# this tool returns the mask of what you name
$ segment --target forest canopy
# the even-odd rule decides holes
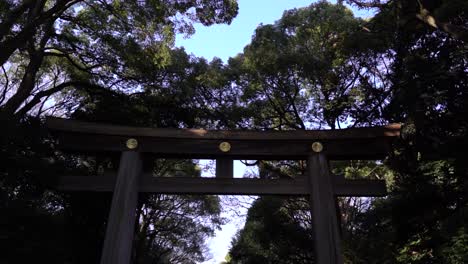
[[[111,197],[104,193],[63,193],[53,188],[57,178],[65,173],[89,175],[102,174],[118,168],[118,156],[65,154],[57,149],[43,122],[46,115],[132,126],[187,128],[266,130],[334,129],[402,123],[402,133],[386,160],[331,162],[333,173],[349,178],[386,179],[389,193],[387,197],[368,199],[346,197],[339,200],[345,263],[440,263],[459,264],[468,262],[468,166],[466,162],[468,142],[468,3],[463,0],[345,0],[334,3],[318,0],[307,7],[288,10],[274,24],[258,26],[245,50],[225,63],[216,57],[211,62],[174,47],[175,34],[193,35],[195,24],[231,23],[238,13],[238,3],[233,0],[172,1],[0,0],[0,119],[3,123],[0,144],[0,247],[6,250],[0,256],[1,263],[47,262],[52,263],[93,263],[99,261]],[[139,196],[133,259],[134,263],[198,263],[208,258],[205,240],[227,220],[221,217],[222,204],[218,196],[180,196],[149,194]],[[233,240],[227,263],[313,263],[311,215],[306,200],[289,197],[259,197],[248,211],[246,223]],[[154,176],[187,175],[200,178],[200,169],[194,160],[153,160],[150,167]],[[300,162],[259,162],[259,178],[270,174],[291,177],[304,169]],[[354,16],[351,7],[369,10],[374,16],[365,19]]]

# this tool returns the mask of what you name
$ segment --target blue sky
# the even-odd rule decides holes
[[[269,24],[273,23],[280,18],[285,10],[300,7],[304,7],[309,5],[314,1],[308,0],[238,0],[239,8],[239,12],[237,16],[230,25],[214,25],[209,27],[205,27],[199,24],[195,25],[196,33],[188,39],[184,39],[183,36],[177,36],[176,41],[176,46],[184,46],[188,54],[192,53],[199,57],[204,57],[210,61],[213,57],[221,58],[225,63],[230,58],[243,51],[244,46],[248,45],[257,26],[261,24]]]
[[[186,49],[187,53],[200,57],[204,57],[210,61],[215,57],[221,58],[225,63],[229,57],[233,57],[242,52],[244,47],[249,43],[254,32],[258,25],[263,24],[271,24],[280,19],[284,11],[295,8],[305,7],[317,1],[309,0],[238,0],[239,8],[239,12],[237,16],[230,25],[223,24],[206,27],[200,24],[195,24],[196,33],[190,37],[186,39],[181,35],[176,36],[176,47],[182,46]],[[369,12],[353,10],[355,14],[362,17],[368,15]]]
[[[229,57],[233,57],[242,52],[244,47],[250,43],[253,34],[258,25],[263,24],[271,24],[280,19],[284,11],[286,10],[308,6],[315,1],[311,0],[238,0],[239,6],[239,14],[230,25],[214,25],[209,27],[205,27],[199,24],[195,25],[196,33],[189,38],[185,39],[180,35],[176,37],[176,46],[179,47],[183,46],[188,54],[192,54],[198,57],[203,57],[210,61],[215,57],[221,58],[226,63]],[[242,228],[244,220],[240,217],[233,219],[229,211],[222,214],[227,218],[231,218],[231,222],[223,226],[222,230],[217,231],[214,238],[210,239],[208,243],[213,258],[203,264],[217,264],[224,260],[229,248],[231,240],[239,228]],[[234,170],[235,177],[240,177],[244,174],[245,166],[242,166],[237,160]],[[353,10],[355,14],[362,17],[369,16],[369,12]],[[247,209],[243,208],[241,214],[245,214]],[[232,210],[240,210],[237,208],[229,208]]]

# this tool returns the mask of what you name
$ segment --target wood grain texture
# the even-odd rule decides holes
[[[341,244],[341,240],[335,203],[335,192],[328,165],[328,161],[323,153],[314,153],[309,156],[308,162],[310,201],[311,211],[313,226],[315,255],[317,264],[343,264]]]
[[[142,162],[139,152],[126,151],[122,153],[120,161],[119,170],[116,179],[110,212],[106,230],[106,234],[100,264],[129,264],[131,259],[132,245],[134,234],[137,201],[138,195],[139,179],[141,175]]]

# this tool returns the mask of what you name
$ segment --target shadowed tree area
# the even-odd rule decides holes
[[[0,114],[2,122],[0,183],[1,205],[0,245],[3,249],[0,258],[2,263],[99,263],[105,229],[112,194],[84,193],[60,193],[53,187],[57,177],[66,173],[88,175],[107,173],[118,168],[118,157],[72,155],[58,152],[42,124],[42,117],[47,114],[120,124],[160,127],[185,127],[202,126],[206,119],[196,108],[191,96],[195,79],[209,67],[205,60],[188,57],[183,50],[173,50],[175,33],[193,34],[192,22],[200,22],[207,26],[214,23],[230,23],[237,13],[237,3],[233,1],[31,1],[0,1],[0,49],[1,75]],[[138,225],[133,257],[135,263],[196,263],[207,258],[205,241],[223,222],[218,198],[211,196],[140,195],[138,206]],[[201,174],[190,159],[176,162],[163,161],[149,165],[154,174],[175,174],[178,170],[197,178]]]
[[[60,152],[43,124],[45,114],[90,121],[133,126],[187,128],[273,130],[332,129],[402,123],[402,136],[392,147],[391,155],[384,161],[331,162],[333,173],[352,179],[363,178],[386,179],[389,196],[369,199],[346,197],[338,199],[345,263],[468,263],[468,167],[466,160],[468,145],[468,4],[464,0],[391,1],[347,0],[332,4],[322,0],[305,8],[288,10],[273,25],[260,25],[243,52],[224,64],[219,58],[209,62],[174,47],[175,34],[193,34],[192,23],[230,23],[237,14],[237,1],[96,1],[90,0],[22,1],[0,0],[0,117],[2,124],[0,147],[0,232],[0,263],[99,263],[111,198],[111,193],[59,192],[53,187],[61,175],[103,175],[117,170],[119,157],[114,155],[80,155]],[[141,194],[138,201],[138,220],[132,258],[134,263],[198,263],[208,257],[205,241],[227,220],[220,217],[221,205],[217,196],[178,196]],[[260,197],[251,205],[244,228],[233,239],[227,263],[314,263],[311,216],[306,200],[288,197]],[[200,170],[193,160],[145,160],[146,168],[157,176],[183,175],[200,178]],[[261,178],[293,177],[304,172],[304,162],[263,162],[258,162]],[[348,5],[369,10],[374,15],[367,19],[355,18]]]
[[[263,197],[256,200],[252,205],[248,213],[245,226],[233,241],[233,245],[230,252],[231,263],[313,263],[313,240],[311,232],[311,222],[310,217],[306,217],[309,209],[307,201],[290,200],[276,197]],[[303,212],[301,220],[300,209]]]
[[[349,178],[371,177],[386,178],[390,191],[388,197],[376,199],[340,198],[343,243],[346,263],[463,263],[468,262],[466,233],[467,213],[467,180],[466,151],[468,74],[466,32],[468,28],[467,6],[465,1],[341,1],[374,11],[376,16],[367,20],[356,19],[344,6],[321,2],[306,8],[288,11],[273,25],[259,26],[251,43],[238,58],[247,66],[254,65],[255,70],[246,74],[250,79],[239,84],[245,88],[244,98],[253,98],[252,108],[261,103],[260,109],[268,109],[263,116],[259,116],[256,123],[280,129],[300,129],[311,123],[330,127],[371,125],[390,122],[403,122],[402,138],[394,147],[392,155],[383,163],[367,163],[355,161],[345,164],[333,164],[334,172]],[[259,214],[262,210],[254,206],[249,211],[246,224],[233,241],[230,253],[230,263],[266,263],[289,262],[293,255],[275,253],[290,248],[277,239],[268,240],[272,244],[253,252],[245,249],[266,244],[261,239],[291,222],[284,218],[271,229],[258,228],[272,224],[270,219],[253,219],[251,215]],[[270,215],[280,214],[288,207],[284,205],[276,208]],[[281,258],[276,261],[266,258],[255,262],[260,257],[271,255]],[[308,223],[304,221],[295,224],[298,229]]]

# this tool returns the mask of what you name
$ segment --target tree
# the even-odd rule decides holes
[[[36,18],[37,34],[29,35],[30,49],[17,48],[3,65],[2,92],[0,111],[5,118],[13,119],[10,136],[3,131],[1,139],[1,158],[7,165],[1,168],[0,189],[3,216],[8,225],[2,226],[1,235],[13,243],[9,245],[2,238],[2,246],[10,251],[2,256],[3,261],[19,263],[42,260],[54,263],[91,263],[99,261],[111,196],[107,194],[64,194],[54,190],[54,178],[68,173],[86,175],[100,174],[103,169],[116,168],[119,162],[116,155],[103,156],[69,155],[56,151],[38,117],[52,107],[59,110],[62,115],[76,117],[86,120],[97,120],[127,124],[165,127],[194,126],[206,120],[206,116],[199,113],[192,118],[189,112],[195,105],[184,92],[196,86],[191,79],[206,72],[208,65],[203,59],[198,64],[182,50],[171,51],[174,33],[179,30],[190,34],[190,19],[207,24],[230,21],[237,11],[237,4],[231,1],[186,3],[172,1],[168,3],[134,1],[130,2],[75,1],[73,5],[58,15],[48,37]],[[171,263],[191,263],[196,260],[201,261],[206,257],[204,241],[222,222],[218,200],[214,197],[145,196],[140,199],[140,219],[152,224],[138,233],[138,246],[135,250],[136,261],[141,263],[167,260]],[[19,39],[24,21],[20,18],[2,40]],[[184,161],[178,168],[186,174],[196,177],[194,161]],[[21,3],[13,2],[2,10],[5,15]],[[29,70],[30,57],[39,53],[34,69]],[[47,2],[42,10],[38,3],[38,11],[45,13],[54,2]],[[168,84],[186,84],[181,90],[173,89]],[[52,248],[57,252],[53,258],[47,259]],[[54,228],[49,221],[59,228],[56,232],[49,231]],[[26,78],[34,81],[32,86],[25,82]],[[162,222],[158,218],[163,212],[166,216]],[[195,75],[186,74],[198,67]],[[113,109],[116,115],[109,115],[109,109]],[[21,239],[30,233],[29,240]],[[181,208],[170,208],[175,203]],[[160,201],[156,206],[152,201]],[[32,232],[36,228],[42,232]]]
[[[369,125],[390,122],[403,122],[402,137],[395,145],[392,155],[385,162],[387,169],[378,163],[367,163],[363,168],[380,168],[379,176],[385,175],[390,177],[392,185],[390,195],[384,199],[371,200],[360,209],[353,205],[361,204],[362,200],[347,202],[348,198],[340,200],[342,213],[345,258],[353,263],[442,263],[465,258],[459,245],[464,241],[467,201],[466,181],[468,172],[464,158],[467,149],[466,132],[467,95],[466,82],[468,75],[466,44],[461,34],[447,30],[450,25],[436,29],[417,17],[419,12],[414,6],[436,12],[438,23],[449,23],[462,31],[467,24],[466,4],[459,1],[367,1],[378,10],[374,17],[366,21],[360,20],[344,34],[346,38],[336,47],[320,34],[305,34],[300,45],[291,45],[291,39],[298,38],[300,30],[285,30],[283,19],[272,25],[263,26],[258,29],[252,42],[237,59],[250,67],[250,74],[241,75],[241,83],[250,107],[255,107],[259,115],[252,124],[265,129],[301,129],[294,112],[294,102],[297,109],[319,109],[319,111],[305,111],[305,124],[314,124],[309,117],[316,117],[317,125],[325,124],[332,128],[339,125],[342,116],[348,125]],[[357,79],[352,85],[353,93],[339,93],[341,86],[333,82],[334,78],[342,81],[354,73]],[[323,39],[325,44],[322,52],[302,53],[295,57],[295,51],[303,47],[312,47]],[[300,92],[298,98],[287,96],[294,95],[296,80],[300,80],[304,90],[310,87],[323,98]],[[446,257],[447,245],[455,246],[453,259]],[[322,54],[331,54],[323,65],[317,59]],[[350,65],[355,69],[342,75],[336,74]],[[330,23],[332,32],[342,32],[336,24]],[[366,175],[367,169],[360,169],[358,175]],[[288,78],[283,78],[282,73],[292,71]],[[347,163],[345,172],[354,165]],[[313,64],[308,69],[303,61]],[[329,7],[330,11],[344,7]],[[301,12],[291,11],[284,14],[294,14]],[[359,4],[365,1],[347,1]],[[325,84],[334,84],[330,90]],[[313,27],[309,25],[306,29],[312,31]],[[323,9],[328,4],[320,3]],[[325,64],[336,59],[334,64]],[[317,85],[308,86],[303,83]]]
[[[393,146],[391,156],[383,162],[354,161],[343,163],[332,162],[334,173],[350,178],[373,177],[388,179],[390,194],[382,199],[343,198],[339,200],[346,262],[357,263],[462,263],[466,258],[465,250],[468,200],[468,168],[466,163],[468,98],[467,91],[468,71],[466,41],[463,36],[468,21],[466,3],[462,1],[350,1],[346,3],[374,9],[375,16],[365,20],[355,18],[340,0],[336,6],[323,1],[306,8],[287,11],[274,25],[262,25],[257,29],[250,45],[226,65],[217,59],[210,62],[188,55],[181,49],[171,49],[173,33],[179,30],[190,33],[190,16],[194,14],[207,23],[227,21],[236,12],[235,4],[228,1],[209,2],[104,1],[3,1],[1,5],[0,43],[8,51],[8,43],[26,36],[26,41],[8,55],[2,66],[0,110],[4,117],[20,120],[12,128],[12,136],[1,138],[1,159],[7,165],[0,168],[1,209],[12,221],[0,231],[16,246],[28,233],[33,234],[25,245],[14,248],[1,256],[8,262],[28,262],[28,256],[38,256],[46,248],[56,248],[58,252],[49,262],[64,263],[68,258],[78,263],[96,262],[99,257],[110,195],[63,195],[52,191],[47,182],[67,171],[90,175],[117,168],[117,155],[100,156],[66,155],[55,151],[35,115],[56,110],[65,116],[85,120],[139,126],[186,128],[190,127],[280,130],[373,125],[391,122],[403,122],[402,137]],[[134,254],[137,263],[202,261],[204,248],[202,240],[221,224],[218,200],[214,197],[140,196],[139,207],[140,222]],[[245,228],[238,233],[231,250],[231,262],[312,262],[310,235],[310,217],[303,200],[262,197],[251,207]],[[300,175],[305,163],[259,161],[260,177],[273,178]],[[156,175],[200,175],[192,160],[166,161],[160,163],[147,162]],[[54,239],[61,239],[60,232],[54,232],[45,240],[42,231],[64,223],[64,217],[80,237],[66,244],[58,244]],[[29,25],[37,25],[34,34],[23,34]],[[50,9],[58,15],[41,20]],[[35,220],[34,225],[23,220],[25,215]],[[75,254],[72,249],[80,250],[86,254]],[[1,240],[5,248],[14,247]]]
[[[312,247],[313,241],[310,230],[311,219],[299,219],[298,215],[309,210],[307,201],[303,200],[289,199],[265,196],[257,199],[252,205],[248,212],[245,226],[236,236],[233,240],[229,253],[230,259],[229,263],[237,263],[241,264],[254,263],[313,263],[313,252]]]
[[[237,3],[233,1],[90,1],[79,0],[35,1],[4,1],[0,7],[0,48],[1,52],[0,61],[3,72],[2,82],[3,86],[0,104],[0,113],[5,119],[14,117],[20,118],[39,104],[44,102],[58,92],[73,88],[81,89],[94,88],[126,89],[137,86],[135,82],[137,72],[143,70],[156,72],[167,64],[169,59],[168,53],[173,44],[175,33],[193,33],[192,21],[208,24],[230,22],[237,13]]]
[[[150,195],[140,200],[141,205],[139,209],[139,216],[140,222],[137,234],[137,241],[135,247],[137,259],[136,263],[196,263],[204,261],[206,256],[207,250],[205,243],[206,239],[214,234],[214,229],[218,229],[223,222],[219,215],[221,210],[218,197],[214,196],[186,196]]]
[[[359,30],[363,21],[353,17],[352,12],[341,5],[335,5],[322,1],[305,8],[289,10],[284,13],[282,18],[273,25],[263,25],[257,28],[251,44],[245,47],[244,53],[230,60],[230,64],[240,75],[233,80],[243,92],[242,101],[257,114],[252,120],[253,126],[263,129],[299,129],[327,127],[338,128],[350,123],[355,126],[367,124],[375,124],[381,122],[381,112],[388,93],[388,83],[381,71],[386,60],[385,55],[377,56],[370,52],[354,51],[353,40],[355,32]]]
[[[381,5],[375,1],[368,7],[377,7],[378,12],[365,26],[369,30],[368,34],[385,40],[383,47],[392,51],[389,61],[390,70],[387,75],[391,82],[391,93],[388,104],[383,112],[386,120],[404,122],[401,139],[388,163],[395,172],[395,182],[393,192],[388,199],[382,201],[362,218],[367,239],[371,241],[386,241],[385,245],[392,245],[393,257],[385,258],[391,263],[448,263],[442,245],[452,243],[459,235],[456,231],[464,228],[467,203],[466,184],[467,167],[462,161],[466,155],[466,122],[465,117],[467,109],[466,91],[467,66],[466,40],[462,37],[463,33],[449,32],[448,27],[456,26],[461,31],[468,21],[466,15],[466,3],[459,1],[390,1]],[[438,23],[437,29],[419,18],[425,12],[434,23]],[[355,252],[368,252],[364,249],[371,243],[367,244]],[[378,245],[373,252],[386,253],[378,250]],[[359,4],[365,1],[348,1]],[[448,23],[445,28],[440,23]]]
[[[381,13],[385,13],[392,9],[398,17],[396,22],[400,25],[416,24],[414,23],[422,24],[436,31],[441,31],[456,39],[466,42],[468,41],[468,31],[466,28],[466,21],[463,20],[465,10],[468,8],[467,2],[462,0],[448,1],[427,0],[423,1],[418,0],[404,1],[389,1],[345,0],[350,4],[354,5],[360,8],[366,8],[368,9],[375,8],[381,11]]]

